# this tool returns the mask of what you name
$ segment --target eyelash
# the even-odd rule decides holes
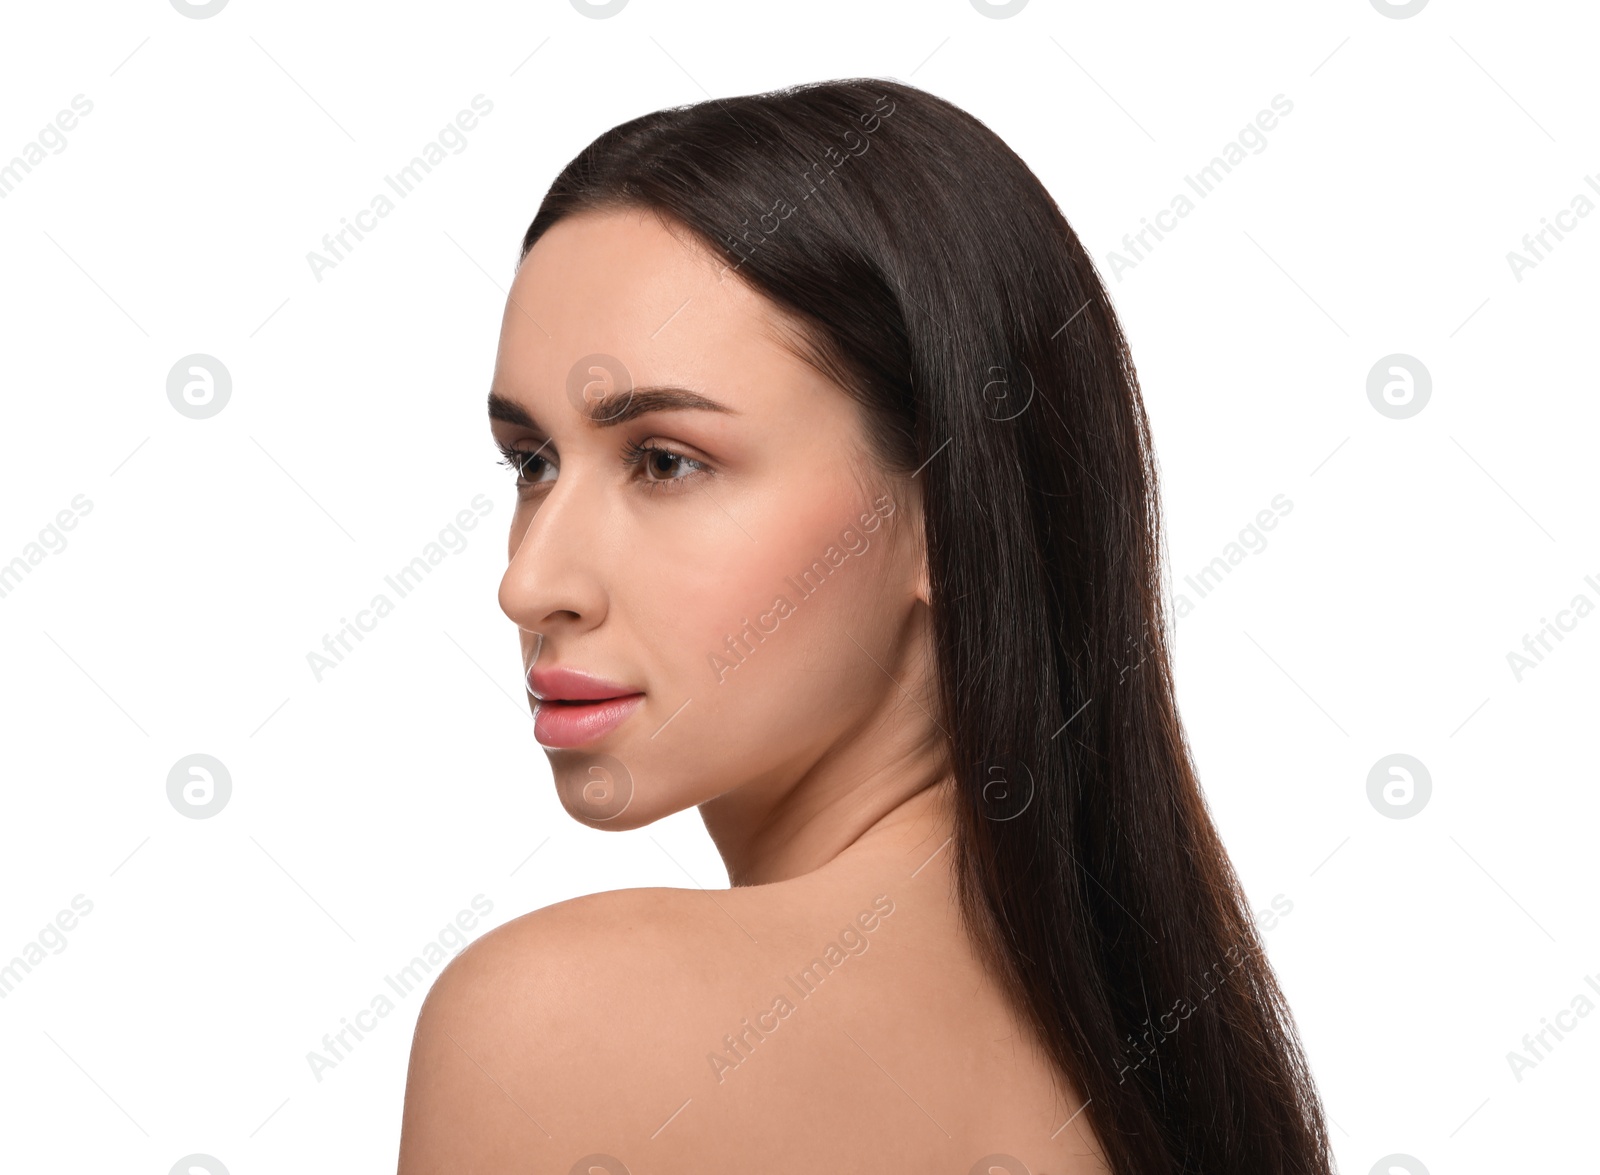
[[[629,468],[639,468],[648,454],[662,454],[675,460],[690,469],[689,475],[661,480],[644,479],[648,492],[664,491],[668,493],[679,493],[685,482],[695,481],[695,474],[709,472],[704,464],[685,455],[663,447],[631,441],[623,450],[622,459]],[[525,476],[525,463],[535,456],[546,461],[538,451],[513,449],[502,444],[497,446],[502,454],[501,462],[515,474],[519,487]]]

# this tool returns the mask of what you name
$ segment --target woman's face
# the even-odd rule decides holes
[[[916,482],[875,475],[858,409],[845,393],[781,345],[781,315],[687,233],[670,231],[652,214],[630,211],[574,215],[553,226],[526,257],[513,284],[502,324],[491,398],[492,434],[522,467],[518,489],[499,604],[520,629],[524,670],[532,670],[537,739],[547,750],[563,805],[572,816],[595,827],[634,828],[738,789],[757,808],[795,803],[801,785],[852,786],[893,768],[902,740],[884,736],[883,714],[932,722],[902,696],[926,673],[925,582]],[[564,669],[604,682],[593,694],[639,695],[625,702],[573,704],[552,699],[577,693]],[[719,407],[672,405],[685,391]]]

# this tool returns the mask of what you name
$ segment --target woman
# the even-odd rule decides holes
[[[605,132],[561,172],[529,227],[504,317],[490,403],[492,430],[519,487],[500,605],[520,629],[536,726],[566,811],[593,828],[637,828],[696,804],[727,867],[731,889],[645,889],[596,894],[527,914],[481,938],[444,970],[424,1006],[413,1042],[400,1154],[401,1175],[448,1171],[1253,1173],[1330,1171],[1322,1112],[1290,1020],[1186,753],[1165,650],[1155,470],[1131,356],[1093,265],[1050,196],[1019,158],[970,114],[911,86],[863,78],[659,111]]]

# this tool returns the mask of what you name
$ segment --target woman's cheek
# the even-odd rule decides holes
[[[651,549],[650,559],[638,561],[639,580],[634,595],[641,612],[654,615],[660,668],[672,673],[683,696],[716,703],[720,711],[731,699],[719,695],[809,662],[806,627],[837,628],[839,599],[868,590],[880,552],[875,538],[858,534],[859,494],[842,484],[821,492],[814,475],[808,491],[725,496],[712,515],[683,519],[683,527],[659,526],[638,538]],[[843,563],[832,567],[827,555],[842,553]]]
[[[669,711],[689,699],[700,709],[734,687],[741,666],[773,638],[761,630],[774,624],[773,605],[787,571],[787,560],[772,541],[758,546],[736,530],[707,545],[656,547],[660,532],[629,557],[627,574],[609,592],[613,620],[623,623],[641,647],[641,659]]]

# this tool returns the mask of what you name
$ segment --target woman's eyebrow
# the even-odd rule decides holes
[[[644,386],[612,392],[587,402],[587,414],[591,422],[600,427],[615,427],[643,415],[656,412],[701,410],[737,415],[736,410],[694,391],[674,386]],[[543,431],[530,414],[515,401],[491,391],[488,397],[488,413],[490,420]]]
[[[539,426],[527,412],[513,400],[491,391],[488,396],[488,416],[491,421],[497,421],[516,426],[539,430]]]

